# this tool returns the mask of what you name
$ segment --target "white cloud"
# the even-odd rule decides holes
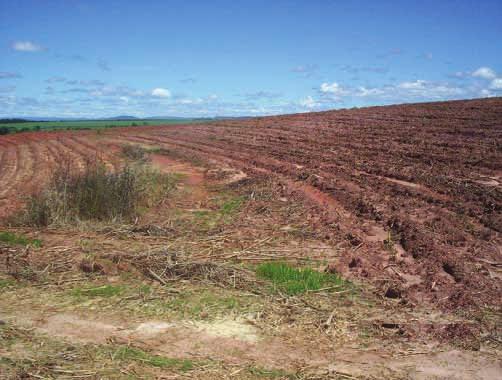
[[[390,97],[395,96],[406,98],[418,98],[435,100],[436,99],[445,99],[455,98],[465,95],[465,89],[461,87],[452,85],[448,83],[441,83],[422,80],[403,82],[395,86],[388,86],[384,88],[385,92],[384,93]]]
[[[495,71],[488,67],[480,67],[472,73],[473,78],[474,77],[478,77],[490,80],[490,79],[494,79],[496,76]]]
[[[318,65],[314,64],[308,64],[306,65],[300,65],[295,67],[291,69],[292,72],[301,73],[311,73],[317,70],[318,69]]]
[[[502,78],[496,78],[491,82],[490,87],[491,89],[500,90],[502,90]]]
[[[431,84],[428,88],[431,97],[434,98],[439,98],[444,97],[446,98],[452,96],[459,96],[465,94],[465,89],[458,87],[448,85],[440,84]],[[427,95],[427,92],[424,93]]]
[[[192,99],[186,98],[181,98],[183,99],[179,99],[175,102],[178,104],[182,104],[184,105],[193,104],[197,102]]]
[[[483,97],[493,97],[496,95],[490,91],[486,89],[482,89],[480,92],[480,96]]]
[[[470,96],[474,97],[479,95],[480,88],[462,86],[453,84],[446,82],[437,82],[418,79],[420,80],[404,81],[400,83],[371,87],[362,86],[356,87],[345,86],[336,82],[331,83],[327,82],[321,84],[318,91],[318,96],[308,97],[298,103],[303,107],[312,108],[319,106],[323,109],[333,107],[338,104],[346,102],[362,102],[370,104],[385,104],[433,100],[444,100],[464,98]],[[495,86],[502,86],[502,83],[497,82]]]
[[[399,88],[406,89],[422,89],[425,87],[426,81],[422,80],[415,80],[417,81],[409,82],[403,82],[398,85]]]
[[[338,83],[334,82],[330,84],[328,83],[322,83],[320,87],[320,91],[323,93],[327,93],[340,94],[344,93],[344,91]]]
[[[447,75],[451,78],[457,79],[461,79],[471,75],[471,73],[461,71],[457,71],[457,72]]]
[[[17,41],[12,44],[12,49],[17,50],[15,51],[30,52],[37,52],[43,50],[43,47],[34,43],[30,41]]]
[[[175,104],[184,105],[211,105],[218,104],[218,101],[219,97],[215,94],[211,94],[205,97],[190,98],[182,96],[175,96]]]
[[[300,101],[300,105],[306,108],[310,109],[318,107],[321,104],[314,100],[312,96],[307,96],[307,97]]]
[[[161,88],[156,88],[152,90],[151,95],[155,97],[166,98],[170,97],[171,96],[171,92],[167,89]]]
[[[375,96],[382,95],[386,92],[383,89],[373,88],[359,87],[357,92],[354,94],[357,96],[363,97],[370,96]]]
[[[45,82],[50,83],[61,83],[66,82],[66,78],[65,77],[61,77],[55,76],[56,77],[52,77],[45,80]]]

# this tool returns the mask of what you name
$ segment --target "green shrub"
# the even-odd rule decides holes
[[[171,177],[142,167],[134,167],[126,166],[115,172],[108,172],[104,163],[98,161],[88,162],[83,171],[74,171],[69,164],[57,171],[47,189],[29,198],[25,209],[21,216],[17,218],[18,224],[42,226],[71,223],[83,220],[116,221],[124,221],[131,220],[136,217],[141,206],[150,206],[159,200],[164,198],[174,186]]]
[[[139,160],[145,160],[145,149],[137,145],[124,145],[122,148],[122,152],[125,157],[134,160],[138,161]]]
[[[4,135],[15,132],[16,130],[15,128],[11,128],[3,126],[1,126],[0,129],[0,135]]]

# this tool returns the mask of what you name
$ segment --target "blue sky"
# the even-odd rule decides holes
[[[32,1],[0,0],[0,116],[89,117],[107,117],[116,115],[165,116],[263,115],[410,102],[502,96],[502,1],[338,1],[334,0],[274,1],[164,1],[58,0]]]

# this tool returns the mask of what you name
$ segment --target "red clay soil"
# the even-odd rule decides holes
[[[5,215],[15,208],[14,197],[44,182],[49,172],[67,155],[79,163],[96,152],[112,165],[118,165],[117,145],[126,142],[163,148],[163,154],[195,160],[214,166],[230,166],[243,171],[250,177],[270,177],[281,184],[285,195],[305,203],[330,232],[326,238],[346,245],[336,269],[347,275],[373,283],[384,295],[411,303],[428,302],[446,308],[492,305],[501,306],[502,219],[502,97],[489,99],[389,106],[238,120],[226,120],[203,124],[111,129],[99,136],[94,132],[27,133],[0,137],[0,205]]]

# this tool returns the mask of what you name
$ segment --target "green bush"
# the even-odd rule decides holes
[[[145,160],[146,152],[143,148],[137,145],[124,145],[122,148],[122,154],[127,158],[133,160]]]
[[[137,216],[140,206],[149,206],[159,200],[164,198],[173,187],[172,178],[142,167],[134,167],[126,166],[115,172],[108,172],[104,163],[97,161],[87,163],[83,171],[74,171],[69,164],[57,171],[47,189],[29,198],[25,210],[18,219],[19,224],[42,226],[71,223],[81,220],[117,221],[130,220]]]

